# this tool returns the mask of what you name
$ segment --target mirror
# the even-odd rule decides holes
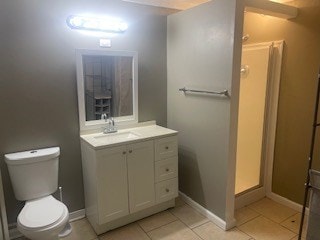
[[[80,130],[86,130],[93,129],[105,124],[105,120],[101,120],[102,114],[106,114],[107,118],[113,117],[116,123],[121,124],[137,122],[137,105],[138,101],[137,90],[137,53],[129,51],[85,50],[77,50],[77,73],[78,93]]]

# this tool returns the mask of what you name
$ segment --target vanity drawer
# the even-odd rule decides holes
[[[155,140],[155,161],[157,161],[178,155],[177,138],[177,136],[170,136],[172,137],[168,137]]]
[[[156,184],[156,202],[159,203],[167,201],[177,197],[178,195],[178,178],[175,178],[168,180],[157,183]]]
[[[177,156],[163,160],[155,162],[155,182],[158,182],[166,180],[173,178],[176,178],[178,175],[178,157]]]

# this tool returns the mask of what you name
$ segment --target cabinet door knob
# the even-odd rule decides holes
[[[132,150],[129,150],[129,153],[132,153]]]
[[[123,155],[127,154],[126,153],[126,151],[123,151]]]
[[[166,189],[167,194],[169,191],[169,189]]]
[[[167,150],[170,148],[167,146],[164,148]]]
[[[166,172],[169,172],[169,168],[166,168]]]

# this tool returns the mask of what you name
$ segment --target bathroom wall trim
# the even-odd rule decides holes
[[[265,198],[266,194],[266,191],[265,186],[262,186],[262,187],[252,190],[244,194],[237,196],[236,195],[235,204],[235,210],[239,209],[259,200]]]
[[[183,201],[184,201],[191,207],[206,217],[219,227],[223,229],[223,230],[227,230],[232,228],[236,225],[236,221],[235,219],[229,224],[228,224],[223,220],[219,217],[214,214],[210,211],[205,208],[193,200],[188,196],[180,191],[179,190],[179,195]]]
[[[302,212],[302,205],[299,204],[291,200],[281,196],[273,192],[269,193],[267,193],[267,197],[278,203],[288,207],[300,213]],[[306,208],[306,215],[309,215],[309,208]]]
[[[82,219],[83,218],[85,218],[85,209],[81,209],[70,213],[69,216],[69,222],[71,222]]]
[[[71,222],[85,218],[85,209],[81,209],[70,213],[69,216],[69,222]],[[18,231],[17,227],[17,224],[15,223],[11,223],[13,224],[9,224],[9,235],[10,239],[14,239],[24,236]]]

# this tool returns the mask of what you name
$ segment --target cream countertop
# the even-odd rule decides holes
[[[107,147],[115,146],[120,145],[132,143],[139,141],[143,141],[153,139],[159,137],[163,137],[175,135],[179,132],[166,128],[156,125],[149,125],[151,126],[146,126],[130,128],[120,130],[115,133],[110,133],[106,134],[101,132],[99,133],[80,135],[81,141],[85,142],[90,146],[95,149],[101,149]]]

